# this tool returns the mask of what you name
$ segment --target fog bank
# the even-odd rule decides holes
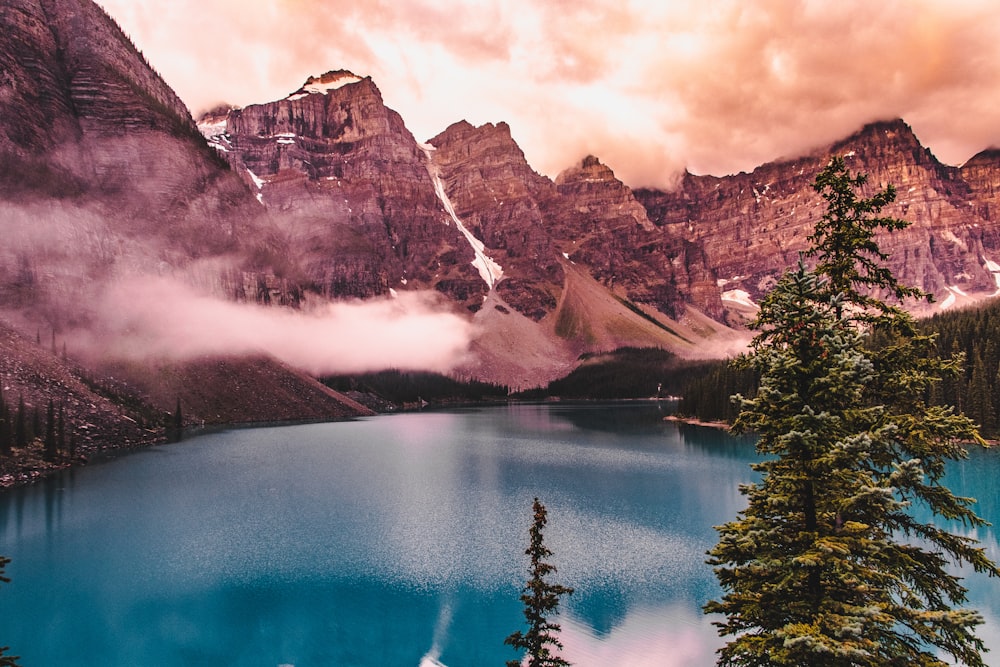
[[[473,332],[469,320],[436,307],[433,295],[403,291],[398,297],[319,305],[304,311],[278,307],[232,302],[201,293],[174,279],[158,277],[140,277],[111,286],[99,297],[94,313],[94,326],[71,334],[73,345],[85,354],[128,360],[187,360],[208,356],[265,354],[315,376],[340,373],[356,373],[387,369],[447,372],[463,361]]]

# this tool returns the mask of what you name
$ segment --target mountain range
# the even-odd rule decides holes
[[[88,402],[116,377],[118,406],[123,392],[153,411],[171,411],[180,403],[191,422],[342,416],[363,410],[344,396],[320,387],[313,377],[326,373],[413,367],[520,388],[540,386],[573,370],[583,355],[626,347],[661,347],[687,359],[720,356],[741,350],[756,303],[806,246],[806,237],[825,208],[811,182],[832,155],[843,156],[851,170],[869,174],[871,189],[894,183],[899,197],[885,213],[911,221],[909,229],[879,239],[898,278],[935,295],[937,310],[1000,293],[1000,150],[986,150],[959,167],[939,163],[901,119],[874,122],[834,145],[728,177],[684,173],[672,189],[632,189],[596,156],[584,156],[553,179],[533,171],[505,122],[475,127],[461,120],[425,142],[416,139],[370,78],[340,69],[310,78],[285,98],[239,108],[220,107],[196,119],[108,15],[91,0],[4,0],[0,12],[0,314],[0,331],[8,340],[0,370],[4,393],[37,405],[54,396]],[[233,395],[231,403],[220,408],[218,394]]]

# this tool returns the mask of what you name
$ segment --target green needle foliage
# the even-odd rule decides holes
[[[872,296],[880,291],[900,298],[922,294],[900,285],[874,263],[883,258],[873,238],[878,229],[898,230],[907,223],[875,216],[892,195],[891,188],[870,199],[859,199],[853,192],[866,183],[835,158],[815,181],[829,205],[811,240],[820,264],[811,272],[801,260],[763,301],[755,326],[759,332],[744,363],[762,374],[756,397],[743,400],[734,430],[755,432],[765,461],[753,467],[763,474],[760,482],[741,488],[750,502],[738,519],[718,527],[719,542],[708,554],[725,595],[706,604],[705,612],[726,616],[716,627],[730,642],[719,651],[718,665],[845,667],[946,665],[937,655],[944,652],[960,665],[983,666],[984,647],[973,631],[983,621],[978,613],[963,608],[967,591],[946,567],[961,562],[996,577],[1000,572],[973,539],[915,519],[911,509],[917,505],[972,529],[987,524],[971,510],[974,500],[955,496],[941,484],[946,462],[966,456],[961,442],[983,442],[971,420],[947,407],[926,405],[923,399],[932,385],[957,368],[955,362],[934,355],[934,336],[920,336],[907,313]]]
[[[553,554],[543,543],[543,530],[547,520],[547,510],[536,496],[533,503],[534,521],[529,531],[530,543],[525,552],[530,558],[529,579],[523,589],[520,598],[525,606],[523,612],[528,625],[527,632],[515,631],[504,640],[516,650],[525,650],[528,659],[527,667],[564,667],[570,664],[552,651],[550,646],[561,650],[562,646],[557,637],[562,627],[549,619],[556,613],[561,595],[573,593],[571,588],[549,582],[545,579],[557,569],[545,560]],[[521,667],[521,660],[509,660],[506,667]]]

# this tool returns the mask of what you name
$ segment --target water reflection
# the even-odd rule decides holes
[[[709,620],[686,605],[677,604],[661,607],[640,606],[632,609],[627,616],[608,633],[595,634],[589,626],[571,617],[562,622],[563,657],[577,667],[606,667],[610,665],[627,665],[631,667],[685,667],[714,664],[714,651],[718,642],[715,629]]]

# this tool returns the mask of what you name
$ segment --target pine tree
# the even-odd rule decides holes
[[[0,379],[0,454],[10,454],[13,444],[12,414],[9,408],[6,404],[3,394],[3,383]]]
[[[67,446],[65,432],[65,403],[60,403],[58,414],[58,418],[56,430],[56,446],[58,450],[66,452]]]
[[[901,285],[889,269],[881,264],[889,257],[880,250],[875,236],[881,229],[890,232],[903,229],[909,225],[906,220],[877,215],[897,197],[892,184],[868,198],[860,198],[856,192],[867,184],[867,174],[850,174],[842,157],[836,156],[816,177],[813,187],[826,202],[826,211],[808,238],[811,245],[806,255],[818,257],[816,272],[827,277],[826,292],[831,296],[840,295],[839,317],[847,310],[856,309],[852,316],[867,322],[881,314],[895,315],[899,310],[883,302],[872,290],[886,291],[899,300],[911,297],[931,299],[929,295],[916,288]]]
[[[55,459],[57,447],[56,432],[56,424],[54,404],[51,398],[48,403],[47,414],[46,429],[44,441],[44,456],[46,460],[51,461]]]
[[[3,654],[10,649],[8,647],[4,646],[0,648],[0,667],[18,667],[18,656],[8,656]],[[0,582],[5,583],[9,583],[10,580],[4,576],[6,565],[11,561],[7,558],[0,555]]]
[[[965,403],[967,407],[968,416],[984,429],[992,431],[995,426],[995,414],[988,377],[984,360],[982,355],[977,354],[974,359],[969,383],[967,387],[967,397]]]
[[[167,437],[170,442],[180,442],[183,438],[183,418],[180,398],[177,396],[175,412],[171,415],[168,414]]]
[[[742,400],[734,430],[755,432],[765,461],[756,465],[762,481],[742,488],[749,504],[738,519],[717,528],[721,538],[709,555],[725,595],[706,604],[706,612],[725,615],[718,632],[733,639],[719,651],[719,665],[836,667],[946,664],[935,656],[940,649],[960,664],[982,667],[983,644],[973,632],[983,619],[975,612],[961,608],[967,592],[945,566],[965,562],[977,571],[1000,575],[975,540],[917,520],[909,508],[915,503],[972,528],[986,523],[971,510],[972,499],[956,497],[941,484],[946,461],[965,457],[961,441],[983,442],[971,421],[947,407],[925,405],[924,398],[943,376],[960,370],[955,361],[934,355],[934,336],[917,335],[914,320],[901,310],[872,296],[879,289],[900,298],[921,294],[896,284],[894,276],[856,257],[883,258],[873,240],[878,200],[859,200],[851,193],[865,183],[834,160],[816,181],[837,196],[827,197],[829,212],[811,238],[821,259],[815,272],[801,263],[765,298],[754,326],[760,331],[745,362],[762,373],[756,397]],[[827,228],[836,229],[841,241],[831,244]],[[906,224],[884,224],[890,231]]]
[[[19,395],[19,399],[17,413],[14,419],[14,443],[16,447],[21,448],[26,447],[30,439],[28,433],[26,411],[26,407],[23,395]]]
[[[38,405],[37,404],[32,407],[32,418],[30,424],[30,429],[28,432],[28,438],[29,442],[34,441],[41,433],[41,419]]]
[[[572,588],[549,582],[545,579],[557,569],[545,560],[553,553],[543,545],[543,529],[547,522],[547,510],[536,496],[533,503],[534,521],[529,531],[530,543],[525,552],[530,558],[529,579],[523,589],[520,598],[525,606],[523,612],[528,625],[528,632],[515,631],[504,640],[516,650],[526,650],[527,667],[560,667],[570,665],[548,647],[563,648],[557,637],[561,629],[560,625],[551,621],[550,617],[557,612],[560,596],[574,592]],[[520,667],[522,660],[511,660],[507,662],[507,667]]]

